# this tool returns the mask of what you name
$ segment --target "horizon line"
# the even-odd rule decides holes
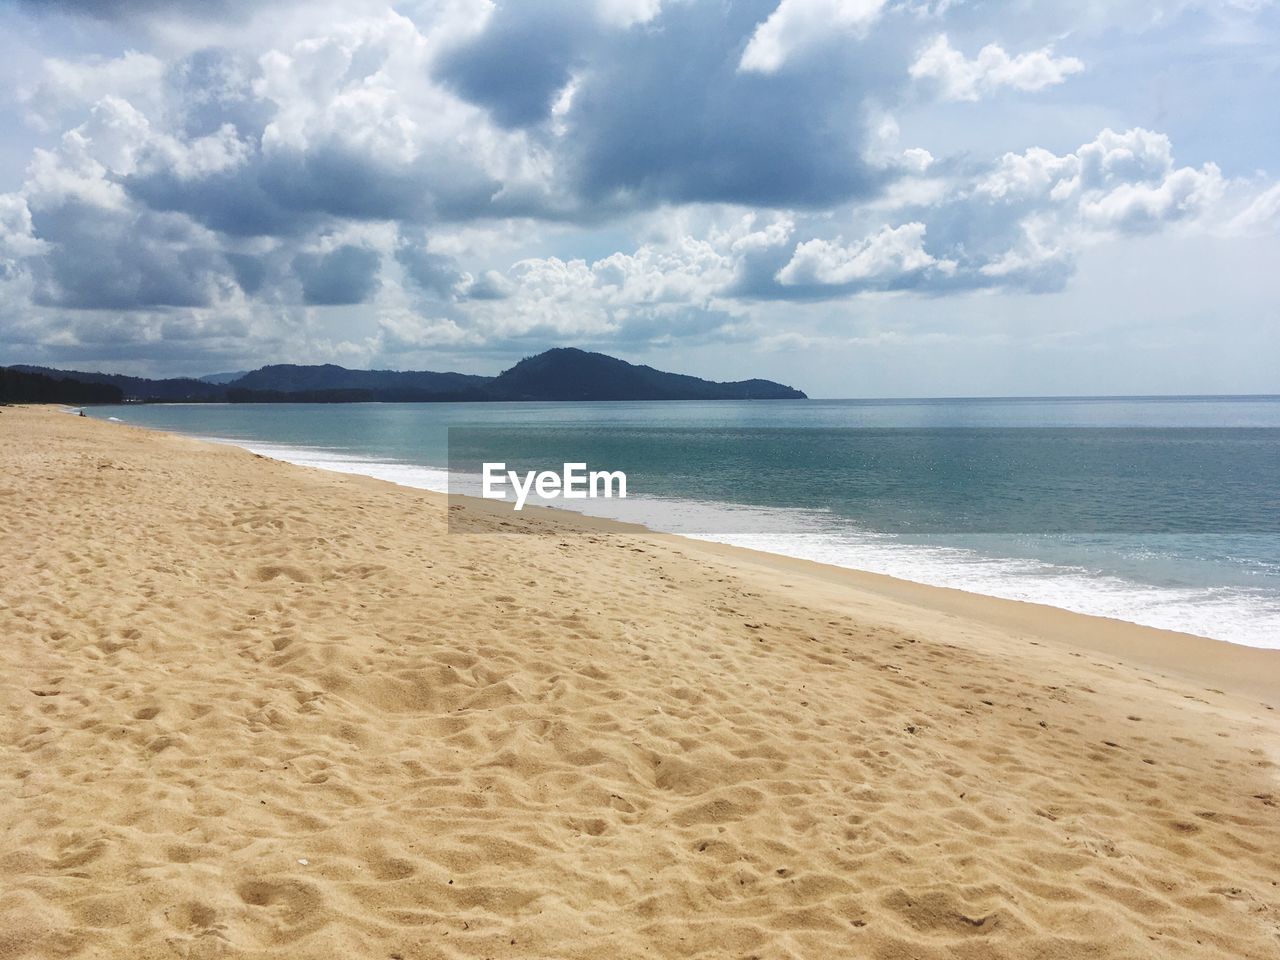
[[[867,396],[806,396],[804,400],[786,399],[786,402],[839,401],[872,403],[881,402],[917,402],[1002,400],[1006,401],[1107,400],[1265,400],[1280,399],[1279,392],[1213,393],[1084,394],[1011,394]],[[136,374],[108,373],[102,370],[76,370],[18,361],[20,362],[0,364],[4,368],[29,366],[64,372],[108,376],[122,376],[148,380],[166,380],[177,379],[201,381],[203,377],[239,371],[216,371],[212,374],[151,376]],[[328,363],[314,364],[279,362],[244,371],[249,374],[267,366],[334,366],[355,372],[428,373],[459,373],[459,371],[400,370],[373,367],[357,368]],[[662,401],[531,401],[540,402],[728,402],[732,401],[666,400]],[[224,401],[148,401],[152,403],[185,403],[194,402],[217,403]],[[581,348],[549,347],[541,353],[557,349],[575,349],[585,353],[599,353]],[[352,402],[430,402],[426,401],[347,401]],[[493,377],[485,374],[461,374],[466,376]],[[495,402],[491,401],[460,401],[437,401],[439,402]],[[751,400],[739,402],[773,402],[766,400]],[[676,374],[704,379],[693,374]],[[600,354],[614,359],[621,359],[608,354]],[[530,354],[525,360],[541,354]],[[748,379],[768,379],[763,376]],[[639,366],[632,361],[623,362]],[[790,387],[805,392],[800,387]],[[779,381],[770,381],[785,386]]]

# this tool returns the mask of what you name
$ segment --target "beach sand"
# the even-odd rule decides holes
[[[0,410],[0,958],[752,958],[1280,958],[1280,699],[1280,654],[666,537],[535,516],[514,526],[479,504],[464,508],[487,533],[447,533],[445,498],[368,479],[306,470],[231,448],[38,409]]]

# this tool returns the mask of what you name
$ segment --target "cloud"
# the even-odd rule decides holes
[[[715,224],[700,237],[676,226],[668,236],[643,244],[629,252],[618,251],[594,260],[535,257],[516,261],[505,274],[503,301],[471,303],[468,316],[473,330],[483,333],[486,339],[512,342],[547,337],[557,342],[616,343],[647,343],[726,336],[742,322],[741,312],[733,308],[729,291],[742,264],[750,257],[785,242],[792,227],[787,219],[739,215],[722,224]]]
[[[1142,128],[1135,128],[1119,133],[1109,128],[1101,132],[1095,140],[1080,147],[1074,155],[1083,190],[1102,189],[1127,182],[1160,180],[1173,169],[1173,151],[1171,142],[1166,135]]]
[[[1217,164],[1207,163],[1200,168],[1176,167],[1169,137],[1139,127],[1120,133],[1108,128],[1070,154],[1059,156],[1041,148],[1032,148],[1021,154],[1006,154],[991,173],[976,184],[975,193],[1005,204],[1032,202],[1058,210],[1080,224],[1097,230],[1127,233],[1150,232],[1167,223],[1197,218],[1223,196],[1224,182]]]
[[[268,276],[268,265],[265,258],[236,252],[226,252],[225,257],[231,268],[237,284],[246,295],[253,296],[263,289]]]
[[[1069,154],[1059,155],[1040,147],[1005,155],[986,171],[958,189],[933,212],[928,223],[940,249],[953,250],[960,265],[959,278],[969,277],[975,285],[1001,285],[1039,291],[1060,289],[1073,271],[1076,255],[1084,249],[1125,236],[1149,235],[1178,224],[1207,226],[1206,217],[1215,210],[1226,185],[1218,167],[1210,162],[1198,168],[1176,166],[1168,137],[1136,127],[1123,133],[1107,129]]]
[[[102,20],[128,20],[158,13],[167,14],[179,13],[207,18],[214,18],[224,15],[238,6],[248,6],[237,0],[130,0],[19,0],[20,4],[41,14],[66,14],[89,17]]]
[[[51,253],[34,261],[33,272],[36,282],[35,302],[39,305],[96,310],[142,310],[161,307],[193,307],[210,305],[229,284],[231,271],[226,261],[183,221],[163,215],[147,214],[139,215],[104,209],[71,199],[61,204],[36,207],[31,220],[38,235],[53,248]]]
[[[380,258],[377,252],[351,244],[345,244],[323,254],[301,253],[293,260],[293,269],[302,284],[303,302],[310,305],[346,305],[364,303],[377,288]]]
[[[738,63],[739,70],[769,74],[777,72],[798,52],[809,46],[830,38],[834,32],[860,36],[879,18],[886,0],[781,0],[776,9],[755,29]]]
[[[233,289],[232,271],[212,237],[183,217],[133,206],[114,173],[135,169],[143,147],[154,138],[147,120],[126,102],[105,96],[81,125],[63,134],[56,149],[35,151],[22,193],[7,195],[2,205],[9,213],[6,234],[20,238],[25,247],[17,270],[30,279],[32,300],[36,305],[92,310],[146,310],[168,307],[197,307],[211,304]],[[215,162],[207,156],[199,161],[185,155],[180,162]]]
[[[952,261],[938,259],[926,252],[923,245],[927,228],[923,222],[912,222],[896,227],[885,226],[879,232],[859,242],[846,244],[841,237],[831,241],[816,239],[799,244],[789,262],[777,274],[778,281],[786,286],[809,285],[842,285],[857,284],[886,286],[901,282],[905,278],[931,269],[948,276],[955,272],[956,264]]]
[[[155,209],[183,212],[212,229],[238,236],[305,234],[332,219],[424,221],[432,217],[468,217],[529,202],[523,187],[518,138],[505,138],[477,123],[478,113],[438,90],[417,88],[429,59],[422,35],[405,17],[388,16],[352,22],[320,39],[304,40],[262,53],[252,70],[232,55],[205,53],[190,57],[170,75],[174,96],[187,107],[183,126],[197,130],[233,130],[244,147],[240,163],[190,176],[155,150],[137,170],[127,171],[123,182],[131,195]]]
[[[1227,225],[1226,231],[1229,235],[1260,236],[1280,229],[1280,184],[1276,184],[1263,191],[1253,198],[1246,208],[1234,216]]]
[[[535,2],[509,2],[494,6],[479,33],[446,51],[434,63],[434,73],[463,98],[486,109],[491,117],[503,128],[527,127],[547,121],[556,105],[571,88],[574,69],[608,46],[610,33],[653,21],[661,12],[662,0],[597,0],[593,18],[574,0],[539,0]]]
[[[382,313],[378,319],[378,330],[368,345],[371,355],[399,355],[444,347],[481,346],[485,339],[476,332],[466,329],[450,318],[423,317],[409,311],[397,310]]]
[[[416,236],[402,232],[393,256],[402,266],[411,282],[420,289],[439,298],[448,298],[461,277],[455,261],[449,256],[428,249],[426,238],[420,233]]]
[[[1174,221],[1197,216],[1221,196],[1223,190],[1221,174],[1216,165],[1209,163],[1199,170],[1187,167],[1169,172],[1164,178],[1154,182],[1134,182],[1119,184],[1112,189],[1081,198],[1080,213],[1084,222],[1093,226],[1125,232],[1145,232]]]
[[[1069,76],[1084,70],[1083,62],[1073,57],[1054,57],[1052,47],[1011,56],[997,44],[987,44],[973,60],[952,47],[947,36],[942,34],[920,53],[909,69],[911,78],[935,82],[944,101],[977,101],[983,96],[1003,87],[1029,92],[1060,84]]]
[[[893,173],[869,165],[862,156],[864,88],[886,80],[882,67],[838,56],[809,57],[783,78],[738,73],[743,39],[758,26],[759,7],[682,2],[669,8],[638,2],[604,4],[593,19],[574,6],[509,3],[495,10],[479,33],[418,23],[392,11],[315,25],[315,35],[269,35],[262,46],[249,39],[244,49],[199,49],[169,62],[141,53],[102,63],[50,66],[43,93],[28,102],[55,123],[60,112],[113,101],[137,123],[117,137],[129,157],[102,158],[107,180],[155,211],[186,214],[208,229],[238,237],[305,235],[338,220],[385,220],[410,223],[530,216],[551,220],[591,220],[666,203],[714,202],[819,205],[875,192]],[[90,138],[101,152],[109,140],[101,133]]]
[[[131,50],[116,58],[91,57],[80,61],[59,57],[44,58],[39,76],[34,83],[19,90],[18,97],[25,107],[28,121],[38,129],[49,130],[62,121],[96,102],[106,93],[128,101],[159,108],[158,92],[162,89],[166,66],[162,58]]]
[[[1076,252],[1072,240],[1067,239],[1052,216],[1034,213],[1024,217],[1016,223],[1014,235],[1007,248],[976,263],[976,274],[971,285],[1006,287],[1041,293],[1062,290],[1073,271]]]
[[[1092,118],[1133,116],[1133,101],[1080,82],[1037,107],[1076,150],[1038,139],[1005,91],[1045,90],[1082,68],[1045,43],[1069,35],[1076,51],[1135,81],[1124,45],[1159,21],[1258,23],[1266,14],[1213,11],[1200,0],[1008,9],[944,0],[674,0],[345,2],[256,8],[247,3],[71,2],[10,9],[26,39],[6,152],[9,193],[0,194],[0,348],[21,341],[23,355],[127,357],[158,364],[205,352],[230,369],[249,360],[411,358],[432,350],[517,350],[546,343],[821,343],[832,332],[791,328],[855,318],[918,295],[940,299],[968,291],[1063,291],[1093,247],[1147,238],[1270,234],[1280,219],[1280,195],[1262,173],[1242,181],[1240,157],[1177,163],[1169,137],[1141,127],[1106,131]],[[1000,130],[996,156],[958,127]],[[1178,125],[1191,149],[1204,149],[1191,112]],[[970,38],[1002,37],[970,57]],[[89,34],[101,52],[83,54]]]
[[[1006,153],[991,172],[977,183],[976,191],[995,200],[1021,200],[1046,194],[1055,197],[1064,196],[1067,191],[1074,189],[1074,180],[1080,168],[1079,157],[1073,154],[1059,156],[1044,148],[1032,147],[1021,153]]]
[[[456,297],[461,300],[472,300],[493,301],[504,300],[512,295],[515,286],[496,270],[486,270],[479,277],[474,277],[469,273],[463,273],[453,288]]]
[[[444,55],[435,69],[438,75],[471,102],[485,107],[493,118],[504,127],[526,126],[545,120],[560,91],[568,84],[574,55],[593,25],[570,5],[550,1],[542,7],[516,3],[496,8],[480,36]]]
[[[869,165],[863,154],[865,98],[871,86],[896,82],[881,76],[881,65],[830,51],[806,58],[784,73],[768,76],[737,69],[742,40],[758,22],[749,5],[682,3],[664,7],[658,29],[635,29],[614,35],[607,49],[580,78],[565,119],[564,160],[572,191],[590,207],[649,208],[665,203],[731,203],[766,206],[820,206],[875,193],[890,175]]]
[[[262,69],[258,59],[244,51],[207,47],[167,63],[158,87],[164,99],[163,109],[173,116],[177,134],[188,137],[199,137],[211,134],[229,125],[244,137],[259,136],[275,114],[277,106],[262,95]]]
[[[984,288],[1020,289],[1035,292],[1060,290],[1073,273],[1078,255],[1087,248],[1125,236],[1152,234],[1178,224],[1205,230],[1224,193],[1225,182],[1216,166],[1177,167],[1167,137],[1137,128],[1120,133],[1107,129],[1072,153],[1060,156],[1040,147],[1006,155],[984,169],[939,174],[930,167],[902,180],[883,202],[852,207],[851,217],[864,224],[872,214],[900,216],[899,226],[873,225],[860,240],[848,241],[841,234],[830,235],[836,224],[814,217],[798,225],[795,232],[814,231],[787,253],[779,246],[753,261],[743,261],[732,291],[739,297],[766,300],[835,299],[888,289],[934,295]]]
[[[36,236],[30,209],[24,196],[14,193],[0,195],[0,255],[16,258],[36,257],[47,253],[50,248],[49,242]]]
[[[597,0],[597,13],[601,20],[607,24],[624,28],[652,21],[660,12],[663,0]]]

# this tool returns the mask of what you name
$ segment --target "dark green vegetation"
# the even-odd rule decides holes
[[[8,370],[51,377],[73,378],[84,383],[110,386],[120,392],[125,400],[170,401],[219,401],[225,399],[225,387],[188,378],[152,379],[115,374],[63,370],[29,365],[14,365]]]
[[[86,384],[106,385],[119,390],[127,400],[154,402],[372,402],[643,400],[804,399],[806,395],[790,387],[760,379],[723,383],[672,373],[573,348],[556,348],[523,360],[495,377],[446,372],[416,371],[352,370],[334,365],[268,365],[224,383],[185,378],[155,380],[111,374],[71,372],[21,365],[8,368],[7,372],[74,378]],[[62,400],[66,402],[95,402],[86,400]]]
[[[647,366],[636,365],[605,355],[568,348],[547,351],[521,361],[490,382],[488,389],[496,399],[521,400],[644,400],[805,399],[803,392],[768,380],[757,379],[735,382],[714,382],[690,376],[663,372]]]
[[[14,368],[0,368],[0,403],[64,403],[69,404],[114,403],[122,402],[124,396],[120,388],[106,384],[85,382],[59,374],[48,376],[42,374],[25,372]]]

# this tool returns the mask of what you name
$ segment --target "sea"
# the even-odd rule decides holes
[[[1280,648],[1280,397],[1174,397],[546,403],[176,404],[90,407],[91,416],[231,443],[280,460],[443,492],[477,494],[480,463],[500,460],[513,469],[556,469],[570,461],[628,474],[628,499],[556,501],[557,505],[646,524],[652,528],[992,596],[1022,600],[1259,647]]]

